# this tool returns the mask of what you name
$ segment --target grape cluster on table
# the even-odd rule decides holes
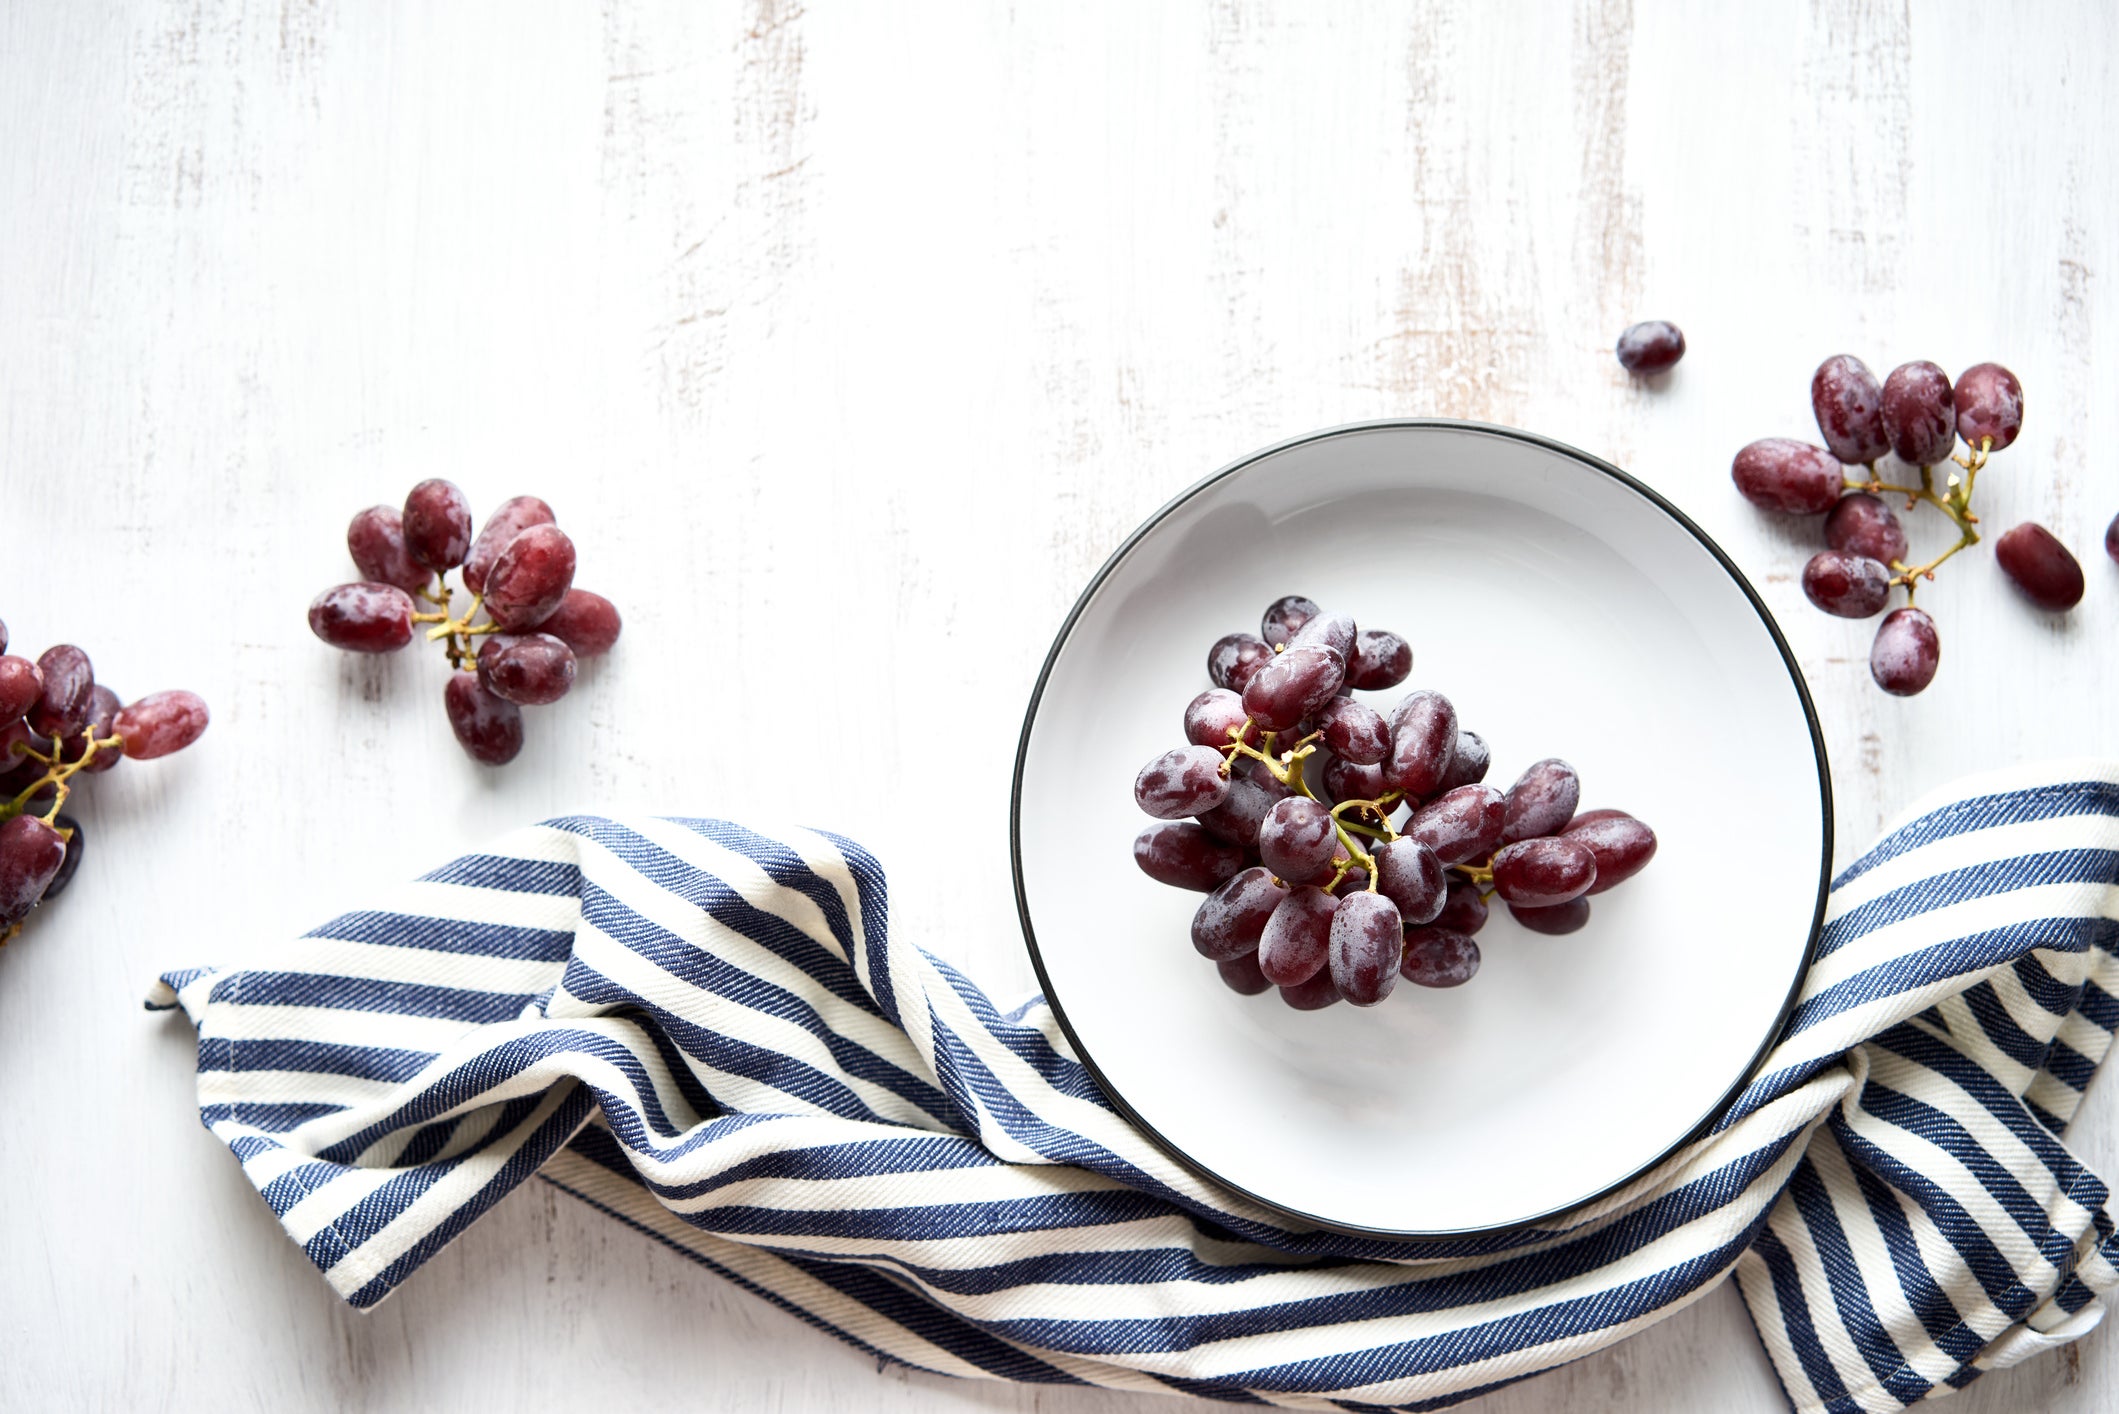
[[[195,742],[209,724],[208,706],[196,693],[183,690],[158,691],[127,705],[110,687],[97,681],[88,655],[76,645],[57,644],[33,660],[8,654],[9,630],[0,622],[0,945],[13,938],[32,909],[61,893],[71,881],[85,852],[85,835],[78,821],[62,812],[77,776],[103,774],[125,759],[146,760],[168,755]]]
[[[1763,509],[1794,516],[1821,516],[1826,548],[1810,558],[1801,576],[1804,594],[1816,607],[1837,617],[1868,618],[1884,612],[1895,589],[1904,589],[1907,603],[1884,616],[1873,641],[1869,667],[1878,686],[1897,696],[1917,695],[1932,682],[1940,663],[1940,643],[1934,620],[1914,603],[1915,591],[1945,560],[1982,539],[1970,500],[1991,454],[2011,446],[2022,429],[2023,393],[2016,376],[1998,363],[1977,363],[1953,381],[1932,361],[1902,364],[1880,383],[1860,358],[1844,354],[1826,358],[1813,375],[1810,401],[1826,447],[1780,437],[1756,440],[1737,452],[1731,477],[1742,495]],[[2085,585],[2081,564],[2046,527],[2027,521],[1997,538],[1996,561],[2029,600],[2048,610],[2065,611],[2081,600]],[[1908,536],[1886,496],[1902,496],[1907,510],[1924,503],[1941,512],[1959,532],[1957,541],[1927,562],[1910,563]],[[1918,484],[1887,481],[1877,464],[1891,454],[1917,474]],[[1953,466],[1939,486],[1935,471],[1946,464]],[[2107,546],[2119,545],[2117,520]],[[1866,475],[1849,476],[1847,466],[1863,467]]]
[[[1137,804],[1157,821],[1135,838],[1134,859],[1146,874],[1164,884],[1206,893],[1191,926],[1192,943],[1234,991],[1251,996],[1278,987],[1282,1001],[1299,1010],[1383,1002],[1401,978],[1426,987],[1452,987],[1470,980],[1480,966],[1479,932],[1497,895],[1523,927],[1546,934],[1574,933],[1590,918],[1589,898],[1630,878],[1648,864],[1657,844],[1650,827],[1620,810],[1579,812],[1577,772],[1558,758],[1537,761],[1505,793],[1483,783],[1492,760],[1485,740],[1461,726],[1451,701],[1431,688],[1408,692],[1385,716],[1353,694],[1399,687],[1411,675],[1412,649],[1396,632],[1367,630],[1301,596],[1286,596],[1267,608],[1258,635],[1234,632],[1216,641],[1207,655],[1211,687],[1192,699],[1182,719],[1188,745],[1165,752],[1141,770],[1133,787]]]
[[[444,710],[461,747],[476,761],[497,767],[514,759],[525,743],[521,706],[550,704],[564,696],[575,681],[579,659],[609,652],[623,628],[616,606],[599,594],[573,586],[577,552],[547,503],[534,496],[516,496],[498,506],[474,539],[469,501],[455,484],[431,478],[414,486],[401,509],[379,505],[357,513],[347,531],[348,550],[365,580],[333,587],[314,599],[307,614],[312,631],[327,644],[355,653],[388,653],[407,647],[422,624],[429,639],[441,641],[454,670],[444,689]],[[457,618],[447,572],[460,566],[473,603]],[[416,600],[435,606],[432,612],[420,612]]]

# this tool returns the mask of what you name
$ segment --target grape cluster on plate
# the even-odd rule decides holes
[[[413,488],[401,509],[378,505],[356,514],[347,531],[348,550],[365,580],[328,589],[311,603],[307,617],[314,634],[330,645],[356,653],[388,653],[407,647],[422,624],[430,641],[442,641],[454,671],[444,689],[444,709],[460,745],[475,761],[498,766],[513,760],[525,742],[521,706],[549,704],[564,696],[575,680],[578,659],[609,652],[623,627],[616,607],[602,596],[573,586],[577,552],[547,503],[534,496],[518,496],[500,504],[474,539],[468,499],[446,479],[428,479]],[[448,572],[459,566],[473,600],[463,617],[456,617]],[[436,607],[420,612],[414,599]]]
[[[197,694],[179,689],[153,693],[128,705],[106,685],[96,681],[89,655],[70,643],[49,648],[35,661],[7,654],[9,634],[0,622],[0,945],[15,935],[32,909],[63,891],[77,871],[86,845],[80,823],[62,812],[77,775],[105,773],[125,759],[144,760],[172,754],[196,741],[209,724],[208,708]]]
[[[1369,1007],[1388,997],[1400,978],[1427,987],[1451,987],[1469,981],[1481,963],[1476,935],[1497,895],[1524,927],[1546,934],[1570,934],[1589,920],[1589,898],[1639,873],[1657,849],[1650,827],[1619,810],[1577,811],[1580,784],[1572,766],[1553,758],[1532,764],[1505,794],[1486,784],[1490,751],[1478,733],[1462,729],[1451,701],[1433,689],[1415,689],[1384,716],[1352,694],[1398,687],[1410,674],[1413,650],[1396,632],[1369,630],[1300,596],[1287,596],[1267,608],[1259,635],[1229,633],[1208,651],[1209,687],[1190,702],[1182,720],[1188,743],[1148,762],[1134,782],[1135,802],[1158,821],[1136,837],[1133,854],[1142,871],[1161,883],[1208,893],[1192,920],[1191,941],[1232,989],[1250,996],[1276,986],[1288,1006],[1313,1011],[1343,1000]]]
[[[1873,678],[1884,691],[1905,697],[1925,690],[1939,668],[1939,638],[1932,618],[1914,603],[1916,587],[1952,556],[1981,540],[1971,502],[1978,477],[1992,453],[2012,445],[2022,428],[2023,395],[2015,374],[1995,363],[1976,364],[1952,382],[1942,368],[1926,360],[1900,365],[1881,384],[1860,358],[1843,354],[1827,358],[1813,374],[1810,399],[1826,448],[1783,437],[1756,440],[1737,452],[1731,472],[1739,492],[1765,510],[1795,515],[1822,515],[1826,549],[1811,557],[1802,574],[1803,593],[1821,610],[1839,617],[1868,618],[1884,611],[1895,589],[1905,589],[1906,604],[1884,616],[1873,642],[1869,663]],[[2075,555],[2043,526],[2027,521],[1996,541],[1997,562],[2029,599],[2048,610],[2066,610],[2081,600],[2086,582]],[[1904,495],[1907,510],[1924,503],[1940,511],[1958,531],[1958,540],[1926,562],[1910,563],[1908,537],[1886,496]],[[1917,472],[1918,485],[1887,481],[1877,466],[1888,453]],[[1962,470],[1951,470],[1938,488],[1935,471],[1947,462]],[[1847,476],[1847,465],[1864,467],[1866,476]]]

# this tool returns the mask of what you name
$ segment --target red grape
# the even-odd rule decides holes
[[[9,643],[9,635],[5,621],[0,621],[0,654],[5,654]]]
[[[1258,846],[1261,827],[1265,816],[1278,801],[1289,798],[1291,791],[1261,767],[1250,775],[1232,774],[1227,795],[1222,803],[1197,815],[1199,823],[1218,839],[1253,850]]]
[[[2021,430],[2023,389],[2013,373],[1996,363],[1980,363],[1958,376],[1953,395],[1956,431],[1970,449],[1981,450],[1983,440],[1992,438],[1990,450],[2000,450],[2011,445]]]
[[[56,816],[55,823],[59,831],[66,836],[64,858],[58,870],[43,891],[42,900],[49,901],[60,895],[76,873],[85,854],[85,832],[79,822],[69,815],[62,813]]]
[[[1312,618],[1322,611],[1314,601],[1299,595],[1289,595],[1277,600],[1267,608],[1262,618],[1260,636],[1269,647],[1277,647],[1289,644],[1297,632]]]
[[[522,630],[536,627],[557,611],[571,586],[577,558],[571,539],[554,524],[533,525],[510,540],[487,573],[483,604],[492,620],[504,628]]]
[[[1160,819],[1175,819],[1201,814],[1221,804],[1230,795],[1231,779],[1223,772],[1224,758],[1212,748],[1193,745],[1167,751],[1147,764],[1136,777],[1135,799],[1145,813]]]
[[[1825,359],[1814,373],[1811,385],[1812,408],[1826,445],[1840,462],[1855,464],[1873,463],[1891,448],[1882,417],[1883,389],[1865,363],[1853,355],[1841,354]]]
[[[577,670],[573,651],[555,636],[540,632],[523,635],[492,635],[507,641],[495,647],[482,647],[477,660],[477,672],[486,689],[519,705],[545,705],[561,699],[571,687]]]
[[[1557,832],[1571,820],[1579,803],[1579,778],[1570,764],[1555,757],[1531,765],[1507,792],[1504,803],[1503,841],[1511,843]]]
[[[62,644],[45,651],[36,664],[42,680],[42,692],[26,714],[30,725],[40,735],[58,740],[77,733],[87,720],[92,706],[94,679],[91,662],[84,651],[75,646]]]
[[[1411,930],[1406,935],[1401,971],[1404,979],[1417,985],[1433,988],[1461,986],[1477,973],[1481,961],[1478,943],[1468,934],[1441,927],[1424,927]]]
[[[1340,901],[1317,886],[1307,885],[1293,889],[1274,909],[1263,930],[1258,949],[1261,971],[1278,986],[1291,987],[1307,981],[1327,965],[1331,923]]]
[[[1239,730],[1244,743],[1257,747],[1263,734],[1253,723],[1245,732],[1247,718],[1241,699],[1236,692],[1220,688],[1210,688],[1197,695],[1186,708],[1183,721],[1185,738],[1194,745],[1225,748],[1238,738]]]
[[[1954,394],[1947,374],[1933,362],[1919,361],[1898,366],[1885,380],[1881,407],[1884,426],[1894,451],[1902,461],[1919,466],[1931,466],[1949,457],[1955,442]]]
[[[1335,757],[1355,765],[1378,765],[1388,755],[1390,744],[1389,730],[1383,718],[1369,707],[1350,698],[1335,697],[1318,710],[1317,721],[1325,745]]]
[[[1280,989],[1280,996],[1283,1002],[1291,1008],[1304,1011],[1325,1009],[1343,1000],[1334,982],[1329,968],[1320,968],[1313,976],[1303,983]]]
[[[1241,693],[1256,670],[1273,656],[1271,648],[1255,636],[1245,633],[1231,633],[1217,640],[1208,652],[1208,670],[1211,681],[1218,687]]]
[[[1392,749],[1384,764],[1384,779],[1394,789],[1405,792],[1409,797],[1423,798],[1436,792],[1448,773],[1458,734],[1457,713],[1448,699],[1437,692],[1421,688],[1403,698],[1391,715]]]
[[[1508,905],[1511,916],[1523,927],[1532,932],[1556,936],[1571,934],[1586,925],[1590,918],[1591,906],[1587,897],[1578,897],[1567,902],[1547,907],[1524,907],[1513,904]]]
[[[485,689],[475,672],[462,671],[453,673],[445,687],[444,710],[461,745],[473,759],[493,767],[506,764],[519,754],[525,739],[520,707]]]
[[[104,684],[98,683],[93,690],[89,719],[80,732],[65,738],[60,746],[61,760],[69,763],[82,760],[87,754],[89,740],[107,740],[112,736],[114,720],[122,708],[122,700]],[[86,774],[101,774],[116,766],[125,757],[123,740],[101,748],[82,770]]]
[[[1791,514],[1820,514],[1831,509],[1844,488],[1845,476],[1841,466],[1826,450],[1788,438],[1767,438],[1752,442],[1739,451],[1732,463],[1732,477],[1742,496],[1763,509]]]
[[[1288,648],[1263,665],[1244,688],[1243,701],[1247,714],[1265,731],[1281,732],[1296,726],[1335,696],[1344,678],[1344,659],[1330,648],[1307,645]]]
[[[1445,792],[1414,811],[1404,833],[1428,846],[1444,866],[1484,859],[1503,843],[1506,814],[1503,793],[1483,784],[1471,784]]]
[[[19,922],[37,905],[64,862],[67,846],[56,828],[34,815],[21,814],[0,823],[0,929]]]
[[[537,626],[539,630],[559,638],[569,646],[578,658],[596,657],[608,652],[620,636],[622,623],[616,607],[600,594],[578,588],[570,588],[558,608]]]
[[[1318,613],[1304,623],[1289,642],[1289,647],[1307,646],[1328,647],[1339,654],[1344,665],[1353,663],[1359,629],[1352,617],[1341,613]]]
[[[1444,868],[1432,849],[1418,840],[1403,836],[1371,851],[1377,867],[1377,889],[1396,906],[1404,922],[1416,925],[1432,921],[1443,908],[1448,890]]]
[[[1596,860],[1590,849],[1582,842],[1563,836],[1547,836],[1521,840],[1504,847],[1492,861],[1494,891],[1508,904],[1530,907],[1547,907],[1564,903],[1589,891],[1596,881]]]
[[[433,478],[421,482],[408,494],[402,512],[402,527],[406,548],[415,561],[435,571],[445,571],[462,563],[471,543],[472,520],[465,493],[448,480]]]
[[[1329,930],[1329,966],[1333,981],[1343,997],[1357,1006],[1374,1006],[1388,997],[1398,981],[1405,929],[1395,904],[1378,892],[1364,891],[1345,898],[1334,913]]]
[[[1218,841],[1198,823],[1167,821],[1145,827],[1134,842],[1134,857],[1141,870],[1156,881],[1174,887],[1202,892],[1212,891],[1244,868],[1244,850]]]
[[[40,756],[49,758],[55,744],[34,731],[26,721],[19,720],[0,728],[0,798],[11,799],[47,772],[47,761],[32,758],[27,753],[34,751]]]
[[[1596,866],[1596,881],[1586,893],[1592,895],[1604,892],[1639,873],[1653,859],[1658,843],[1654,832],[1644,823],[1621,811],[1600,810],[1580,814],[1561,831],[1563,837],[1580,842],[1592,852]]]
[[[1645,376],[1661,374],[1674,367],[1686,351],[1685,339],[1678,327],[1666,321],[1657,320],[1636,323],[1622,332],[1616,344],[1617,359],[1628,372]]]
[[[491,566],[515,536],[534,525],[555,523],[556,518],[549,505],[536,496],[521,495],[504,502],[489,516],[463,562],[463,582],[473,594],[483,593]]]
[[[1242,995],[1258,995],[1272,988],[1272,984],[1264,976],[1258,964],[1255,951],[1216,962],[1217,971],[1226,986]]]
[[[1273,877],[1267,869],[1254,866],[1237,873],[1215,889],[1201,903],[1191,924],[1191,939],[1196,951],[1211,960],[1220,961],[1255,952],[1271,916],[1290,895],[1289,887]]]
[[[1908,546],[1907,537],[1897,515],[1888,504],[1873,494],[1862,492],[1843,496],[1827,517],[1825,524],[1826,539],[1830,549],[1868,557],[1888,566],[1905,562]]]
[[[2027,597],[2043,608],[2059,611],[2071,608],[2083,598],[2086,581],[2080,564],[2064,544],[2038,523],[2026,522],[2003,534],[1996,542],[1995,555],[2000,567]]]
[[[1478,886],[1462,876],[1454,876],[1449,880],[1445,902],[1432,921],[1435,926],[1467,935],[1476,934],[1483,926],[1488,916],[1489,908]]]
[[[1336,802],[1377,800],[1391,790],[1382,778],[1382,768],[1377,765],[1357,765],[1334,756],[1328,759],[1324,767],[1322,778],[1326,793]]]
[[[21,719],[41,698],[44,685],[43,674],[36,664],[17,656],[0,656],[0,724],[10,724]]]
[[[1482,782],[1490,769],[1490,750],[1478,733],[1459,729],[1449,768],[1439,787],[1442,792]]]
[[[401,512],[395,508],[379,505],[357,513],[349,524],[347,542],[350,555],[365,581],[390,584],[409,592],[418,592],[432,585],[435,577],[433,572],[414,560],[407,546]]]
[[[124,740],[126,757],[143,760],[165,756],[190,745],[202,735],[210,721],[206,704],[197,694],[184,690],[165,690],[148,695],[117,712],[113,730]]]
[[[308,622],[316,636],[334,647],[353,652],[384,653],[402,649],[412,641],[414,602],[402,589],[378,581],[340,585],[317,596],[308,610]]]
[[[1278,801],[1267,814],[1261,826],[1257,848],[1266,867],[1291,884],[1317,883],[1331,876],[1341,847],[1329,811],[1317,802],[1300,796]]]
[[[2104,542],[2108,557],[2119,564],[2119,516],[2115,516],[2108,525],[2105,533]]]
[[[1412,649],[1405,639],[1395,632],[1371,629],[1361,631],[1357,638],[1354,653],[1347,672],[1347,685],[1360,690],[1385,690],[1401,684],[1409,675],[1413,660]]]
[[[1803,591],[1812,604],[1830,615],[1849,618],[1868,618],[1880,612],[1888,602],[1893,581],[1890,570],[1874,558],[1833,550],[1820,551],[1806,563],[1800,579]]]
[[[1899,696],[1915,695],[1930,685],[1939,665],[1939,639],[1932,620],[1924,611],[1908,605],[1887,615],[1879,626],[1870,655],[1871,676],[1884,691]]]

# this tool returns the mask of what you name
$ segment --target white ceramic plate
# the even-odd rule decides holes
[[[1675,509],[1610,465],[1529,434],[1461,422],[1356,425],[1264,450],[1206,479],[1155,515],[1104,566],[1059,634],[1029,709],[1019,750],[1013,807],[1014,865],[1022,921],[1047,995],[1079,1053],[1118,1106],[1191,1167],[1295,1217],[1346,1230],[1423,1236],[1502,1228],[1562,1211],[1619,1185],[1684,1143],[1726,1105],[1783,1021],[1821,918],[1831,846],[1827,761],[1804,683],[1764,606],[1724,555]],[[1649,821],[1661,843],[1646,871],[1596,900],[1588,928],[1558,939],[1522,931],[1499,905],[1481,934],[1482,971],[1458,990],[1400,986],[1382,1006],[1297,1013],[1273,994],[1236,996],[1188,943],[1189,920],[1201,897],[1149,881],[1132,862],[1130,843],[1145,823],[1130,788],[1145,761],[1182,741],[1181,711],[1204,686],[1207,646],[1289,592],[1405,635],[1416,651],[1409,684],[1368,698],[1382,710],[1413,685],[1440,689],[1490,745],[1500,789],[1537,758],[1561,756],[1580,770],[1583,809],[1615,805]]]

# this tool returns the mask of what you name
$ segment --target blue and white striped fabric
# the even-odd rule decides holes
[[[1294,1407],[1442,1407],[1605,1347],[1692,1302],[1734,1271],[1791,1401],[1799,1410],[1893,1410],[2075,1337],[2095,1324],[2119,1275],[2107,1188],[2059,1138],[2119,1019],[2119,762],[2032,768],[1962,784],[1914,810],[1836,882],[1823,948],[1783,1041],[1714,1132],[1626,1190],[1533,1231],[1414,1245],[1297,1229],[1177,1166],[1108,1107],[1039,999],[1004,1012],[958,972],[888,934],[882,870],[848,840],[695,819],[554,819],[435,871],[380,907],[336,919],[255,970],[170,972],[149,1005],[182,1006],[197,1024],[201,1116],[335,1290],[369,1308],[514,1187],[536,1173],[867,1352],[945,1374],[1198,1394]]]

